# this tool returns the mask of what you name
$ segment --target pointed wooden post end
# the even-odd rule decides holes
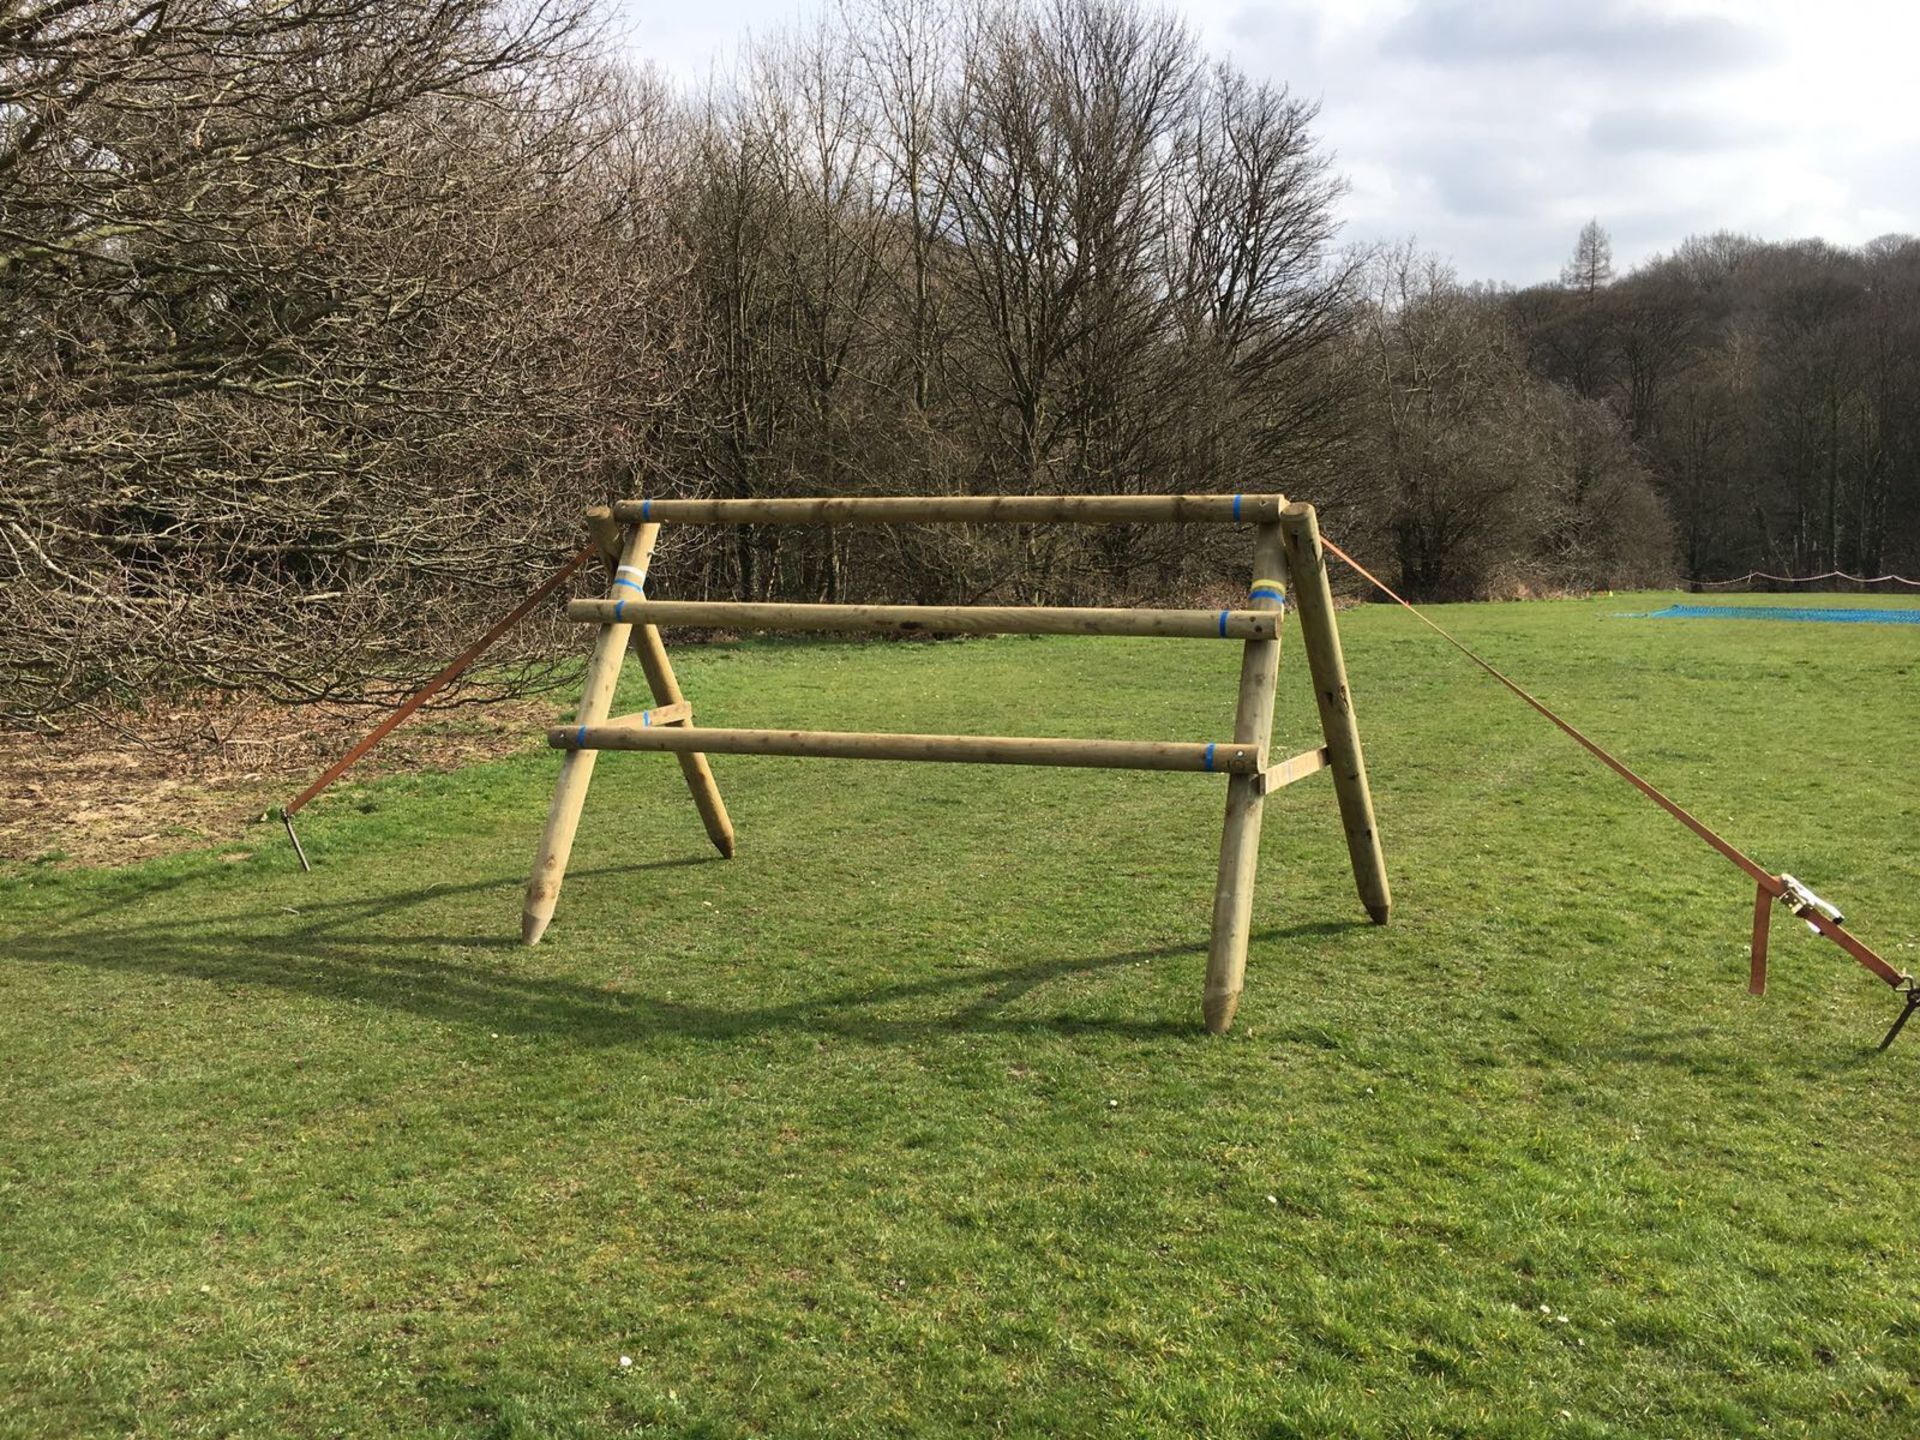
[[[735,853],[735,832],[729,815],[718,789],[705,754],[682,754],[678,756],[681,769],[708,838],[722,858],[731,860]],[[669,689],[677,692],[678,688],[668,668]],[[660,658],[663,667],[666,663],[663,651]]]
[[[521,935],[523,945],[532,946],[539,942],[555,914],[574,837],[597,752],[569,752],[564,759],[538,854],[524,895]]]
[[[1212,927],[1203,997],[1203,1015],[1208,1031],[1223,1034],[1231,1027],[1243,988],[1251,930],[1253,891],[1260,838],[1263,800],[1253,776],[1236,775],[1229,778],[1227,807],[1213,908]],[[1273,673],[1257,657],[1254,667]]]
[[[1231,1027],[1241,995],[1248,954],[1265,789],[1260,775],[1236,774],[1229,779],[1213,909],[1211,937],[1203,998],[1203,1017],[1209,1033],[1223,1034]],[[1254,747],[1264,769],[1272,728],[1275,688],[1280,652],[1279,626],[1271,639],[1247,639],[1243,651],[1234,733],[1235,743]],[[1283,608],[1287,573],[1279,526],[1271,523],[1256,526],[1253,573],[1249,589],[1251,608],[1278,612]]]
[[[1203,1013],[1206,1029],[1213,1034],[1225,1034],[1231,1029],[1240,999],[1240,990],[1216,991],[1210,988],[1205,993],[1203,1004]]]

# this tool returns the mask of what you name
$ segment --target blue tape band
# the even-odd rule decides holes
[[[1215,748],[1215,743],[1209,743],[1206,747],[1203,759],[1203,769],[1209,772],[1213,771],[1213,764]]]
[[[616,621],[620,621],[623,616],[623,612],[626,601],[622,599],[616,602],[615,613]]]
[[[1227,632],[1227,626],[1229,611],[1224,609],[1219,613],[1218,622],[1218,633],[1220,637],[1225,637]]]
[[[642,711],[642,717],[643,727],[650,726],[651,720],[650,711]]]
[[[622,578],[614,582],[615,588],[623,587],[631,589],[644,596],[643,586],[639,583]]]
[[[1254,589],[1250,593],[1250,598],[1259,599],[1263,598],[1273,600],[1283,606],[1287,603],[1284,592],[1264,587]]]
[[[1242,495],[1237,493],[1233,496],[1232,513],[1233,518],[1236,522],[1240,520]]]
[[[576,747],[584,747],[585,736],[587,727],[583,722],[579,727],[576,733]]]

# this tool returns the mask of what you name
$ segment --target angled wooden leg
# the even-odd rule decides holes
[[[735,848],[734,831],[705,755],[697,753],[681,753],[676,757],[710,840],[723,857],[732,858]],[[646,675],[655,703],[661,706],[680,704],[684,699],[657,628],[650,625],[634,626],[630,644]]]
[[[1765,886],[1757,886],[1754,909],[1751,941],[1749,990],[1751,995],[1762,996],[1766,992],[1768,973],[1768,952],[1771,911],[1774,897]]]
[[[1247,956],[1265,789],[1263,774],[1230,776],[1215,898],[1203,1007],[1206,1029],[1218,1035],[1231,1027],[1242,989]],[[1234,734],[1235,743],[1256,746],[1264,772],[1271,733],[1280,645],[1277,627],[1274,639],[1247,641],[1244,648]],[[1248,608],[1277,611],[1284,608],[1286,562],[1278,524],[1263,524],[1256,528],[1253,577]]]
[[[1358,891],[1368,915],[1377,925],[1389,922],[1391,898],[1334,612],[1331,591],[1314,508],[1301,502],[1285,506],[1280,521],[1294,587],[1293,593],[1325,741],[1330,755],[1335,789]]]
[[[675,755],[710,839],[724,858],[732,858],[734,851],[734,830],[704,754],[679,754]],[[645,625],[633,627],[630,644],[645,673],[656,706],[666,707],[685,703],[657,627]],[[588,524],[596,542],[607,557],[610,570],[618,556],[620,529],[608,507],[593,507],[588,510]],[[627,576],[632,594],[643,595],[644,573]],[[618,587],[621,578],[616,570],[611,577]],[[689,724],[685,719],[668,723]]]
[[[590,749],[565,753],[523,906],[522,939],[527,945],[537,944],[553,916],[597,754]],[[602,626],[598,631],[576,719],[580,725],[597,724],[607,718],[633,626],[618,623]],[[629,577],[643,576],[657,537],[658,525],[645,524],[630,529],[621,548],[612,594],[617,598],[639,583]]]

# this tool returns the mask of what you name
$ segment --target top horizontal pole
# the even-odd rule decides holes
[[[763,524],[770,525],[928,523],[1274,523],[1287,503],[1283,494],[1221,494],[1217,495],[1130,495],[853,497],[757,499],[644,499],[615,502],[612,513],[623,522],[668,522],[684,524]]]
[[[1276,638],[1281,615],[1279,611],[1103,608],[801,604],[588,599],[569,602],[568,620],[601,624],[732,627],[777,631],[857,631],[906,635],[947,634],[1059,634],[1247,640]]]

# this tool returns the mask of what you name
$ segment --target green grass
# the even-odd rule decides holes
[[[1920,1292],[1912,1099],[1920,1032],[1876,1056],[1893,997],[1834,948],[1780,917],[1769,997],[1744,995],[1750,891],[1739,874],[1400,613],[1369,607],[1343,624],[1397,904],[1391,928],[1362,923],[1324,775],[1270,801],[1247,992],[1232,1036],[1209,1040],[1197,1020],[1223,784],[1182,776],[716,758],[742,844],[733,863],[711,859],[674,765],[660,757],[604,757],[554,929],[534,952],[517,946],[519,895],[556,762],[549,752],[346,792],[302,818],[316,873],[302,877],[265,826],[246,860],[201,854],[110,873],[19,866],[0,881],[0,1435],[527,1435],[1910,1436],[1920,1432]],[[1903,968],[1920,968],[1920,787],[1913,760],[1920,634],[1894,627],[1625,620],[1674,596],[1445,609],[1441,619],[1751,853],[1842,902],[1857,930]],[[682,652],[681,675],[705,722],[1205,739],[1229,733],[1236,646],[1012,639],[929,645],[762,644]],[[1313,743],[1303,663],[1288,642],[1276,748]]]

